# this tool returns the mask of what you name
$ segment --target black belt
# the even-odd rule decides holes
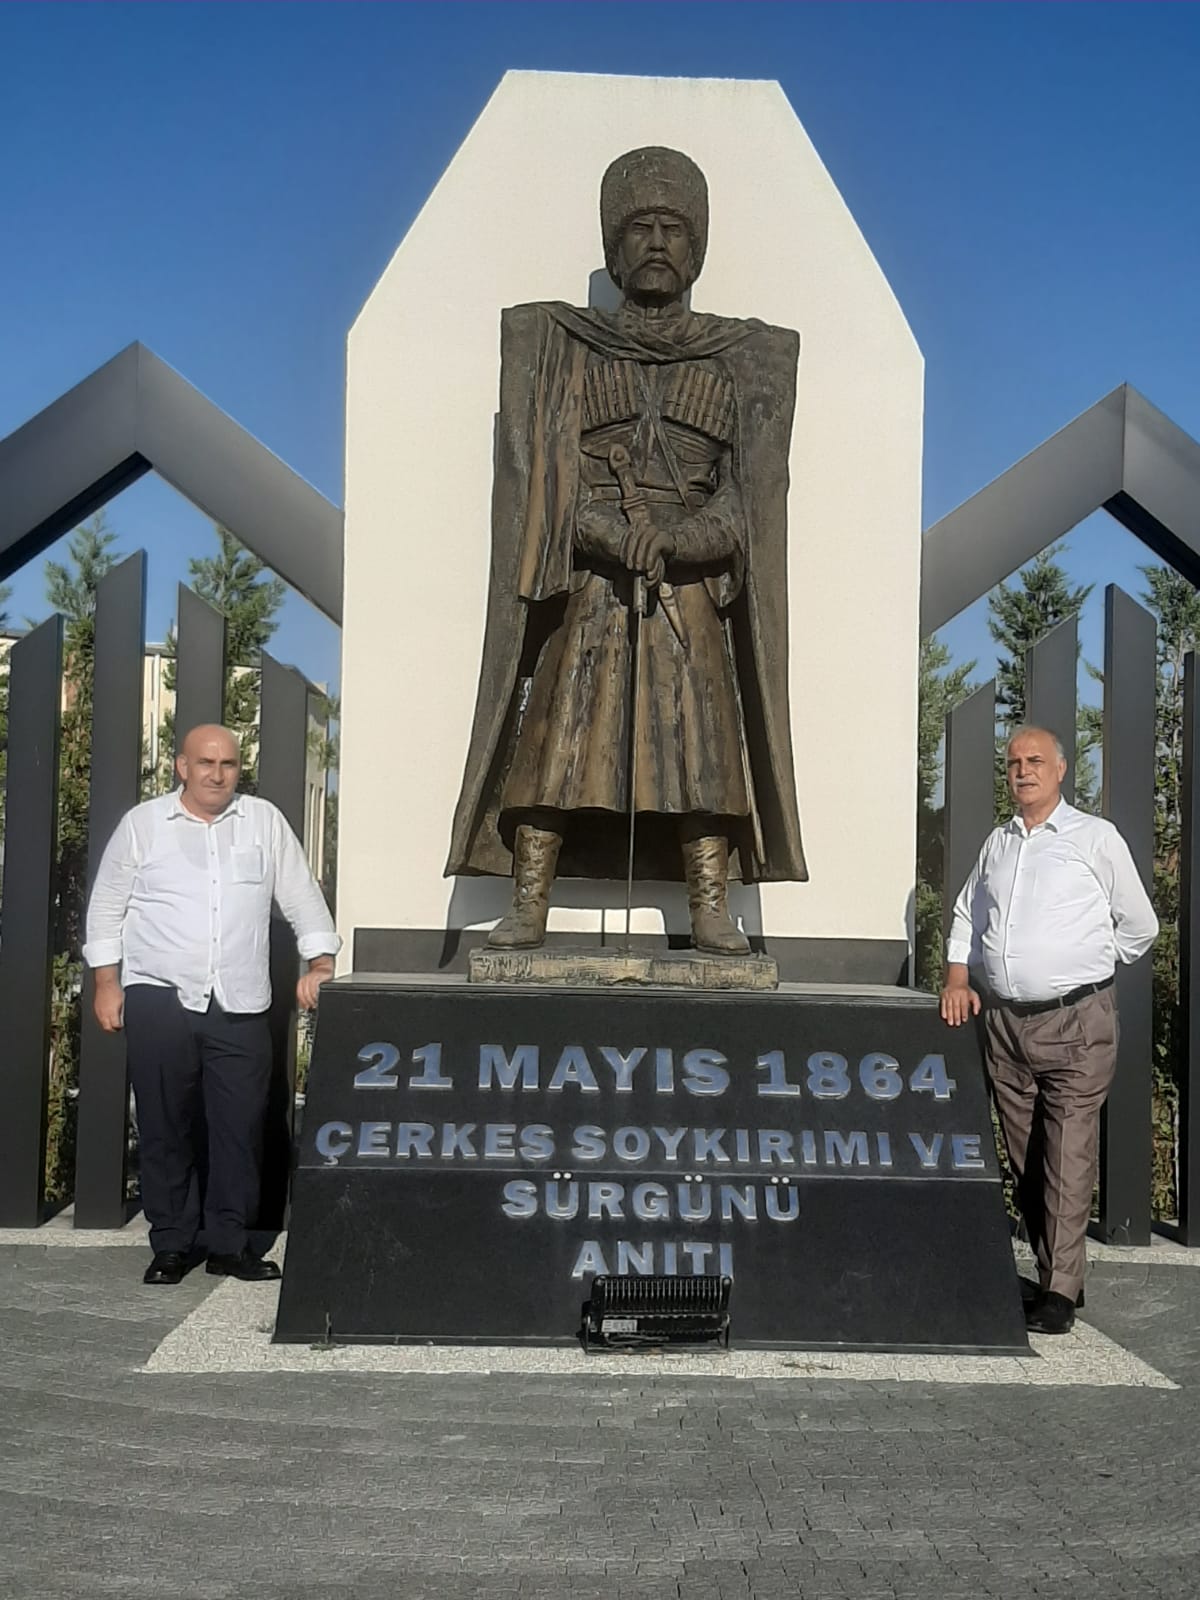
[[[1082,985],[1060,996],[1049,1000],[1024,1002],[1002,999],[998,999],[996,1003],[1018,1016],[1029,1016],[1044,1013],[1072,1005],[1093,994],[1101,992],[1111,987],[1115,981],[1113,976],[1099,982]]]

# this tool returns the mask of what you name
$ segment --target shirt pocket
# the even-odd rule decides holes
[[[237,884],[259,884],[263,881],[265,873],[264,853],[260,845],[232,849],[230,859],[230,882]]]

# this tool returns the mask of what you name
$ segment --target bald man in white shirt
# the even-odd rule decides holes
[[[154,1258],[143,1279],[154,1285],[181,1281],[203,1222],[210,1273],[252,1280],[279,1277],[278,1267],[252,1254],[247,1239],[258,1207],[264,1124],[271,1073],[269,946],[272,901],[290,922],[307,969],[297,985],[298,1003],[311,1010],[341,943],[295,834],[277,808],[261,798],[237,793],[241,747],[230,729],[206,724],[187,733],[176,765],[182,787],[128,811],[106,848],[88,908],[84,959],[95,971],[95,1012],[102,1029],[126,1032],[128,1064],[138,1112],[141,1190]],[[196,1149],[198,1129],[207,1126],[207,1150]],[[208,1166],[202,1213],[199,1170]]]
[[[981,1010],[981,996],[970,984],[969,967],[981,966],[986,977],[985,1057],[1020,1204],[1038,1264],[1040,1292],[1025,1310],[1032,1331],[1060,1334],[1070,1331],[1083,1287],[1087,1229],[1094,1185],[1100,1113],[1116,1067],[1118,1023],[1113,985],[1116,962],[1133,963],[1150,950],[1159,926],[1127,846],[1111,822],[1084,814],[1060,798],[1067,765],[1060,741],[1048,730],[1025,726],[1014,733],[1007,746],[1007,779],[1018,814],[990,834],[955,904],[947,948],[947,973],[940,1013],[949,1025],[960,1026]]]

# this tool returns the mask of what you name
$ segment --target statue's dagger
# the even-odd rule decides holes
[[[641,623],[647,609],[647,586],[657,586],[664,613],[682,649],[687,652],[687,640],[679,604],[671,585],[664,581],[661,558],[652,574],[633,573],[630,620],[631,670],[631,701],[629,723],[629,834],[628,839],[625,929],[626,947],[630,943],[636,831],[636,789],[639,743],[637,720],[640,697],[641,663]],[[629,452],[622,444],[613,444],[608,459],[620,490],[622,511],[632,530],[639,535],[650,527],[645,501],[636,484]]]
[[[647,586],[644,574],[634,572],[630,613],[630,645],[631,653],[628,774],[628,793],[629,815],[625,920],[625,946],[630,947],[636,830],[637,773],[639,745],[638,715],[641,672],[641,622],[647,610]],[[623,511],[632,528],[638,531],[642,525],[635,520],[639,512],[629,453],[622,445],[613,445],[609,455],[609,463],[620,484]],[[644,505],[640,509],[644,518]]]
[[[628,449],[619,443],[610,448],[608,461],[620,488],[622,510],[631,528],[638,534],[649,528],[649,518],[644,497],[639,490],[634,478],[631,458]],[[639,574],[635,578],[635,594],[637,583],[643,583],[643,602],[645,582],[649,582],[650,587],[657,587],[664,613],[682,649],[687,652],[687,636],[679,603],[672,586],[662,577],[662,560],[657,565],[658,576],[651,575],[644,581]],[[646,611],[643,603],[642,614]]]

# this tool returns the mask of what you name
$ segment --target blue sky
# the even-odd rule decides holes
[[[1200,7],[1169,4],[554,4],[2,4],[0,9],[0,435],[4,435],[135,338],[147,344],[330,497],[340,501],[345,332],[400,238],[506,68],[779,78],[890,279],[927,358],[926,522],[936,519],[1117,384],[1129,380],[1191,434],[1200,435],[1200,94]],[[109,507],[124,549],[145,545],[151,556],[150,632],[163,636],[188,555],[211,552],[209,525],[157,480],[147,479]],[[1136,585],[1140,547],[1104,517],[1072,538],[1067,565],[1080,580]],[[336,679],[337,635],[302,600],[291,598],[274,649],[319,681]],[[19,577],[9,611],[17,618],[45,613],[40,561]],[[989,651],[978,611],[946,631],[959,657]],[[1099,661],[1098,595],[1084,627],[1085,651]]]

